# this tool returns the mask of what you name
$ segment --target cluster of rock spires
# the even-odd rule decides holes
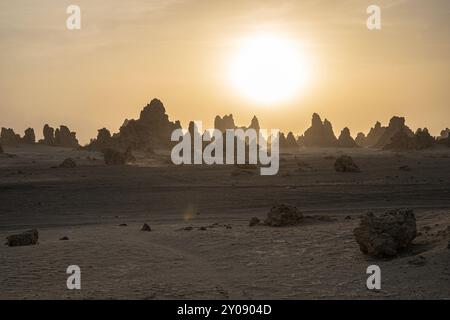
[[[77,141],[75,132],[71,132],[67,126],[62,125],[55,130],[55,129],[46,124],[43,129],[43,133],[44,139],[40,139],[38,143],[47,145],[51,146],[72,147],[74,148],[79,147],[78,139]],[[10,146],[15,146],[23,144],[36,144],[36,139],[33,127],[25,130],[23,137],[20,137],[20,135],[15,133],[13,129],[9,128],[2,128],[0,136],[0,144]]]
[[[326,119],[322,120],[318,114],[312,114],[311,126],[298,138],[291,132],[286,133],[281,132],[279,137],[280,149],[294,149],[300,147],[337,147],[346,148],[367,147],[394,150],[418,150],[430,147],[438,143],[450,146],[450,129],[442,130],[440,137],[436,138],[432,137],[426,128],[418,130],[414,133],[405,123],[405,118],[396,116],[390,119],[388,126],[382,126],[380,122],[376,122],[367,135],[361,132],[353,139],[348,128],[343,128],[338,138],[335,136],[331,122]],[[182,128],[179,121],[170,121],[163,104],[160,100],[154,99],[141,110],[139,119],[125,120],[117,133],[113,134],[106,128],[99,129],[96,137],[85,147],[91,150],[103,151],[107,149],[112,149],[122,152],[130,152],[130,150],[139,150],[152,152],[156,149],[170,149],[174,144],[170,139],[172,131]],[[65,125],[55,129],[45,124],[43,131],[43,139],[38,142],[50,146],[79,147],[75,132],[71,132]],[[26,129],[23,138],[12,129],[2,128],[0,138],[0,144],[5,145],[34,144],[36,140],[34,130],[30,128]],[[258,118],[254,117],[248,127],[238,127],[233,118],[233,114],[229,114],[222,117],[218,116],[214,119],[214,128],[224,132],[228,129],[249,128],[260,130]],[[196,134],[194,124],[192,121],[189,125],[189,132]]]

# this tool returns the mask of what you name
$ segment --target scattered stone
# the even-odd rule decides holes
[[[32,229],[24,232],[20,234],[11,235],[6,238],[7,239],[7,243],[6,244],[11,247],[16,246],[24,246],[33,245],[37,244],[39,236],[39,234],[37,230],[36,229]]]
[[[119,227],[124,227],[129,226],[125,223],[121,223],[123,224],[119,224]]]
[[[64,236],[58,240],[62,241],[67,241],[70,239],[66,236]]]
[[[427,262],[426,258],[424,256],[420,255],[408,261],[408,264],[418,266],[422,266],[426,264]]]
[[[351,216],[347,215],[345,218],[345,220],[350,220],[353,218]]]
[[[258,225],[260,223],[260,219],[256,217],[252,217],[249,222],[249,225],[250,227]]]
[[[58,166],[61,168],[75,168],[77,166],[75,161],[71,158],[67,158]]]
[[[450,240],[449,240],[447,245],[447,249],[450,249]]]
[[[412,171],[411,167],[407,165],[402,165],[404,166],[400,166],[399,169],[401,171]]]
[[[199,230],[203,231],[207,230],[207,227],[203,226],[202,226],[198,228],[200,229]]]
[[[192,226],[188,226],[184,228],[185,231],[189,231],[193,230],[193,227]]]
[[[395,256],[401,251],[410,246],[412,241],[416,236],[417,232],[415,216],[413,210],[405,209],[397,209],[388,211],[384,213],[376,215],[370,212],[362,216],[358,227],[354,229],[354,235],[356,240],[360,247],[360,250],[365,254],[376,257],[391,257]]]
[[[360,172],[359,168],[350,156],[346,155],[342,155],[336,159],[334,166],[336,171],[339,172]]]
[[[141,229],[141,231],[152,231],[151,227],[146,223],[144,223]]]
[[[278,206],[273,206],[269,212],[264,224],[268,226],[277,227],[297,225],[302,221],[303,215],[295,206],[285,205],[276,205]]]

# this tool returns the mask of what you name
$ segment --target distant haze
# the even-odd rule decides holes
[[[380,0],[375,2],[382,8],[382,31],[369,31],[366,27],[366,8],[375,1],[355,0],[338,1],[228,0],[121,0],[33,1],[19,0],[0,2],[0,126],[11,127],[21,134],[28,127],[34,127],[39,139],[45,122],[55,127],[64,124],[77,133],[80,142],[87,143],[102,126],[116,132],[125,118],[137,118],[141,109],[154,97],[162,99],[171,120],[180,120],[185,128],[189,120],[202,120],[205,126],[212,126],[215,115],[233,114],[237,124],[248,125],[255,114],[263,128],[275,128],[300,134],[309,126],[312,113],[316,112],[330,120],[337,135],[343,127],[348,126],[354,138],[359,130],[365,132],[378,120],[386,124],[393,115],[405,116],[409,128],[426,127],[435,135],[450,124],[450,0]],[[312,75],[304,87],[293,99],[268,106],[262,106],[237,94],[230,84],[227,75],[230,58],[236,50],[240,38],[262,32],[270,32],[292,39],[300,44]],[[74,2],[82,8],[82,29],[77,31],[66,30],[66,7]]]

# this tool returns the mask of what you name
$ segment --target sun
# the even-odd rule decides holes
[[[256,35],[242,40],[238,49],[231,59],[229,70],[229,79],[232,86],[243,96],[259,104],[271,105],[289,100],[296,96],[305,84],[308,75],[307,66],[305,59],[301,54],[298,43],[281,36],[273,35]]]

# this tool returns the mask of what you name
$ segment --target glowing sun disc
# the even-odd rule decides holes
[[[236,55],[232,58],[229,73],[230,81],[233,87],[242,95],[256,102],[264,104],[271,104],[287,100],[295,96],[304,84],[306,77],[306,70],[305,59],[301,56],[297,46],[294,42],[284,38],[271,35],[260,35],[242,40],[242,45]]]

